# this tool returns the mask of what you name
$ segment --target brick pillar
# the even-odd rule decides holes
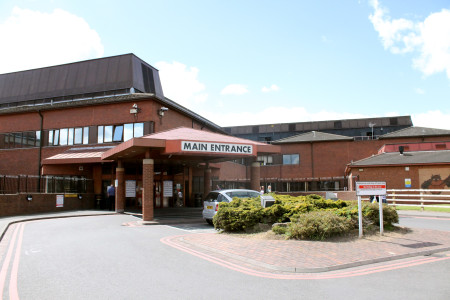
[[[115,211],[119,213],[123,213],[124,212],[125,202],[125,188],[124,173],[124,169],[123,167],[120,167],[116,168],[116,178],[118,182],[118,186],[116,188],[115,210]]]
[[[258,162],[252,162],[251,167],[251,172],[250,177],[251,175],[250,182],[250,187],[252,190],[259,191],[260,189],[260,163]]]
[[[154,174],[154,159],[143,159],[143,186],[142,207],[143,221],[152,221],[154,216],[153,194]]]
[[[210,168],[206,168],[204,172],[204,193],[203,198],[205,198],[207,194],[211,191],[211,170]]]

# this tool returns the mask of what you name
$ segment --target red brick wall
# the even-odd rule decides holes
[[[0,216],[8,216],[26,214],[53,212],[76,210],[83,210],[95,208],[94,194],[83,194],[83,199],[79,199],[76,197],[65,197],[64,202],[64,207],[56,207],[56,194],[30,194],[34,197],[31,202],[26,199],[27,194],[16,194],[12,195],[0,195]]]
[[[411,179],[411,189],[421,189],[421,183],[419,179],[419,172],[421,168],[428,169],[432,168],[436,170],[436,174],[440,174],[439,169],[444,169],[448,170],[449,166],[409,166],[409,171],[406,170],[406,166],[378,167],[366,167],[352,168],[352,176],[359,176],[359,181],[385,181],[388,189],[406,189],[405,184],[405,179]]]

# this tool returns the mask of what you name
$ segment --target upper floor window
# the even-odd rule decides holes
[[[140,137],[144,135],[144,123],[128,123],[130,124],[116,125],[98,126],[98,143],[102,143],[117,142],[126,141],[132,138],[136,137]]]
[[[273,157],[269,155],[265,155],[261,156],[258,156],[257,160],[263,165],[272,165],[273,163]]]
[[[77,128],[67,128],[51,130],[48,131],[48,145],[58,146],[83,144],[88,144],[89,132],[89,127],[81,127]]]
[[[290,165],[299,164],[299,154],[287,154],[283,155],[283,165]]]

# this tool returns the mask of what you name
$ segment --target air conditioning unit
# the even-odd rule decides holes
[[[268,195],[261,195],[260,197],[261,201],[261,205],[263,208],[272,206],[274,204],[275,200],[272,196]]]

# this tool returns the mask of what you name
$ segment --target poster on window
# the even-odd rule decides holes
[[[64,195],[56,195],[56,207],[63,207],[64,203]]]
[[[173,197],[173,181],[163,181],[163,197]]]
[[[125,197],[136,197],[136,181],[134,180],[126,180],[125,183]]]

